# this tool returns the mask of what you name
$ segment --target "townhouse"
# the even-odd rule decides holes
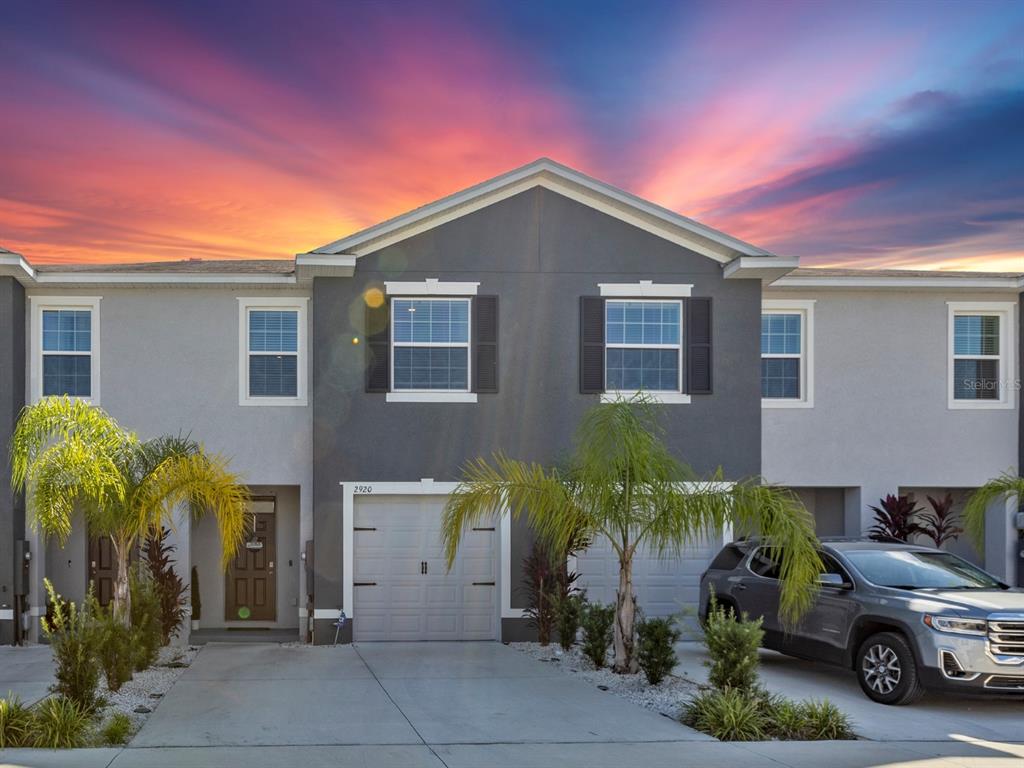
[[[219,569],[216,527],[183,520],[173,535],[182,577],[197,573],[203,608],[199,630],[273,628],[331,643],[340,610],[347,614],[341,640],[514,639],[527,637],[520,567],[532,544],[527,526],[504,519],[470,530],[452,571],[445,569],[439,538],[441,512],[466,460],[498,452],[551,465],[569,454],[576,423],[593,403],[645,390],[664,403],[666,438],[675,453],[700,472],[722,471],[731,480],[757,476],[795,488],[826,534],[859,534],[871,524],[870,506],[887,493],[966,493],[997,473],[1020,470],[1021,275],[810,270],[548,160],[539,161],[289,260],[61,266],[32,265],[16,253],[0,252],[0,441],[7,442],[20,407],[45,395],[68,394],[97,403],[143,438],[184,431],[226,456],[252,488],[255,532],[226,575]],[[64,595],[78,599],[91,581],[103,597],[111,566],[104,542],[79,526],[63,548],[26,526],[24,501],[10,493],[7,463],[0,470],[0,640],[10,640],[17,619],[31,632],[42,607],[42,578],[49,577]],[[637,596],[649,615],[669,614],[696,600],[697,579],[718,541],[707,541],[672,559],[645,552],[636,565]],[[1015,578],[1017,537],[1009,503],[992,509],[983,554],[958,542],[960,550],[1007,578]],[[576,561],[582,583],[595,599],[611,600],[617,580],[616,563],[598,541]]]

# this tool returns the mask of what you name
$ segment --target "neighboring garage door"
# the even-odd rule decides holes
[[[648,617],[670,616],[698,604],[700,576],[721,546],[715,541],[687,547],[678,558],[671,555],[660,557],[647,551],[638,552],[634,557],[633,568],[634,587],[639,605]],[[588,600],[592,602],[615,603],[618,586],[619,572],[618,558],[607,539],[603,538],[596,540],[583,554],[578,556],[576,569],[580,574],[578,585],[586,591]]]
[[[441,538],[441,515],[446,499],[442,496],[356,496],[354,504],[354,618],[354,640],[412,641],[417,640],[492,640],[497,638],[497,535],[494,527],[487,523],[465,533],[455,564],[449,573],[446,568]]]

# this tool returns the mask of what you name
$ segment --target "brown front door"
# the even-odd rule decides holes
[[[276,558],[275,499],[258,498],[253,500],[248,516],[248,534],[231,564],[226,577],[225,621],[276,621]]]
[[[97,536],[89,538],[89,579],[97,599],[102,606],[108,606],[112,600],[117,573],[117,563],[111,539],[107,536]]]

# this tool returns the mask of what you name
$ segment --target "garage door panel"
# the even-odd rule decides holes
[[[683,549],[679,555],[668,553],[660,554],[649,549],[643,549],[634,555],[633,568],[633,581],[638,604],[646,615],[651,617],[672,615],[697,604],[699,596],[699,577],[718,549],[717,542],[701,541]],[[580,575],[577,585],[586,590],[588,599],[593,602],[612,603],[616,601],[619,575],[618,558],[608,539],[600,538],[578,556],[576,569]]]
[[[475,530],[466,533],[452,569],[448,572],[441,534],[441,515],[445,501],[444,497],[381,496],[355,498],[355,527],[376,529],[372,531],[357,531],[354,540],[354,580],[376,581],[380,589],[375,594],[360,588],[355,589],[354,628],[356,640],[483,640],[497,638],[497,586],[472,585],[474,581],[497,582],[496,532]],[[426,574],[422,568],[422,562],[427,562]]]

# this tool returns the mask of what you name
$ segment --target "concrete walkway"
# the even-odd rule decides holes
[[[863,695],[854,672],[792,658],[771,651],[761,650],[760,678],[769,690],[794,698],[828,699],[849,715],[859,737],[876,741],[941,741],[973,739],[995,742],[1024,741],[1024,697],[992,697],[961,696],[945,693],[926,696],[911,706],[891,707],[873,702]],[[702,644],[689,642],[677,644],[678,664],[674,673],[702,682],[706,681],[707,670],[703,663],[706,656]]]

